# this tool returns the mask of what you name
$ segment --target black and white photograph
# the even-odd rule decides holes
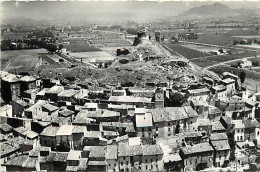
[[[260,1],[221,1],[205,0],[201,1],[139,0],[50,1],[42,0],[12,1],[2,0],[0,4],[1,51],[0,90],[0,149],[0,172],[19,171],[70,171],[163,172],[172,171],[185,172],[192,171],[215,172],[255,172],[260,171]]]

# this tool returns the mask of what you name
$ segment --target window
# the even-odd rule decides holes
[[[243,132],[243,129],[241,129],[241,132]]]
[[[237,132],[239,133],[240,131],[238,128]]]
[[[122,158],[125,160],[125,157]]]
[[[156,127],[156,131],[158,131],[158,127]]]
[[[128,165],[128,161],[126,161],[126,165]]]
[[[192,121],[190,121],[190,124],[192,124]]]
[[[168,126],[170,126],[170,122],[169,121]]]
[[[123,166],[123,162],[121,162],[121,166]]]
[[[153,169],[153,165],[151,165],[151,169]]]
[[[116,167],[116,164],[114,164],[114,167]]]
[[[260,134],[259,130],[257,133],[258,136]]]
[[[239,140],[239,136],[237,136],[237,140]]]
[[[111,166],[111,164],[108,165]]]
[[[169,133],[170,132],[170,128],[168,128]]]
[[[243,140],[243,138],[244,137],[240,136],[240,140]]]
[[[219,156],[219,159],[221,159],[221,156]]]
[[[147,164],[148,162],[147,158],[146,160],[145,160]]]

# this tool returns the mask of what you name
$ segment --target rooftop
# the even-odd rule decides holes
[[[228,138],[226,133],[212,133],[210,136],[210,140],[214,141],[221,140],[227,140]]]
[[[13,127],[6,123],[2,123],[4,124],[0,124],[0,127],[3,131],[8,132],[12,131],[13,129]]]
[[[64,87],[62,86],[58,86],[56,85],[52,87],[47,91],[46,92],[46,93],[51,94],[57,94],[61,93],[64,89]]]
[[[191,89],[193,90],[189,89],[188,92],[188,93],[193,94],[206,93],[211,91],[207,88],[201,88],[199,89]]]
[[[163,154],[163,151],[160,145],[156,144],[157,145],[142,145],[143,150],[143,154],[144,156],[147,155],[158,155]]]
[[[214,89],[216,91],[220,92],[221,91],[225,91],[226,90],[226,86],[222,85],[218,85],[211,88]]]
[[[219,130],[223,131],[221,130],[226,130],[223,125],[222,125],[220,121],[214,121],[216,122],[212,122],[212,131],[221,131]]]
[[[118,146],[116,145],[107,145],[106,155],[106,159],[117,159],[117,154]]]
[[[237,78],[238,80],[238,76],[235,75],[229,72],[223,72],[223,74],[221,75],[226,76],[232,76],[233,78]]]
[[[16,100],[14,102],[24,107],[28,106],[30,105],[26,102],[20,99]]]
[[[170,121],[174,121],[184,119],[190,118],[189,117],[184,107],[166,107],[164,108],[149,109],[148,112],[151,112],[153,117],[154,122],[159,122]]]
[[[235,80],[230,78],[227,78],[220,81],[225,84],[230,84],[235,82]]]
[[[202,143],[196,144],[192,146],[189,145],[185,147],[183,147],[180,149],[184,152],[183,153],[187,155],[196,153],[209,152],[213,152],[213,149],[211,145],[207,142],[206,143]]]
[[[61,135],[72,135],[73,127],[75,126],[71,125],[62,125],[59,129],[57,133],[56,132],[56,136]]]
[[[26,82],[32,82],[37,80],[32,76],[22,76],[24,77],[20,78],[21,81]]]
[[[80,90],[68,89],[70,90],[64,90],[57,95],[60,97],[71,97],[80,92]]]
[[[81,156],[81,152],[83,151],[75,150],[70,150],[68,156],[67,155],[67,160],[80,160]]]
[[[59,107],[52,105],[48,103],[47,104],[43,104],[45,105],[41,106],[50,112],[52,112],[58,109],[59,109]]]
[[[152,127],[153,125],[153,121],[152,114],[150,113],[146,113],[143,115],[135,115],[136,127]]]
[[[150,98],[139,97],[129,96],[111,96],[108,101],[111,102],[117,102],[132,103],[151,103],[152,101],[152,99]]]
[[[213,141],[211,142],[215,150],[216,149],[217,151],[226,150],[230,150],[230,146],[229,145],[228,140],[219,140],[217,141]]]
[[[45,136],[49,136],[54,137],[58,131],[59,129],[59,127],[56,127],[51,126],[44,128],[44,130],[39,134]]]
[[[84,151],[90,151],[89,156],[89,158],[105,158],[106,156],[106,150],[107,146],[85,146],[83,150]]]
[[[24,162],[25,162],[28,157],[28,155],[22,155],[14,157],[13,157],[8,160],[5,164],[7,166],[11,166],[22,167],[23,163]]]

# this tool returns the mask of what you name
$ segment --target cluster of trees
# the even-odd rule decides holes
[[[35,31],[23,39],[12,40],[8,39],[4,40],[1,41],[1,49],[2,51],[9,50],[13,50],[30,49],[43,48],[47,48],[48,44],[52,44],[55,43],[54,35],[48,30],[44,30],[46,31]]]

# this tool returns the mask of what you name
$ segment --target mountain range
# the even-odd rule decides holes
[[[178,16],[187,17],[227,17],[243,15],[258,15],[260,14],[259,12],[260,10],[255,9],[251,9],[239,8],[233,9],[219,2],[217,2],[211,5],[203,5],[198,7],[194,7],[183,13],[178,15]]]

